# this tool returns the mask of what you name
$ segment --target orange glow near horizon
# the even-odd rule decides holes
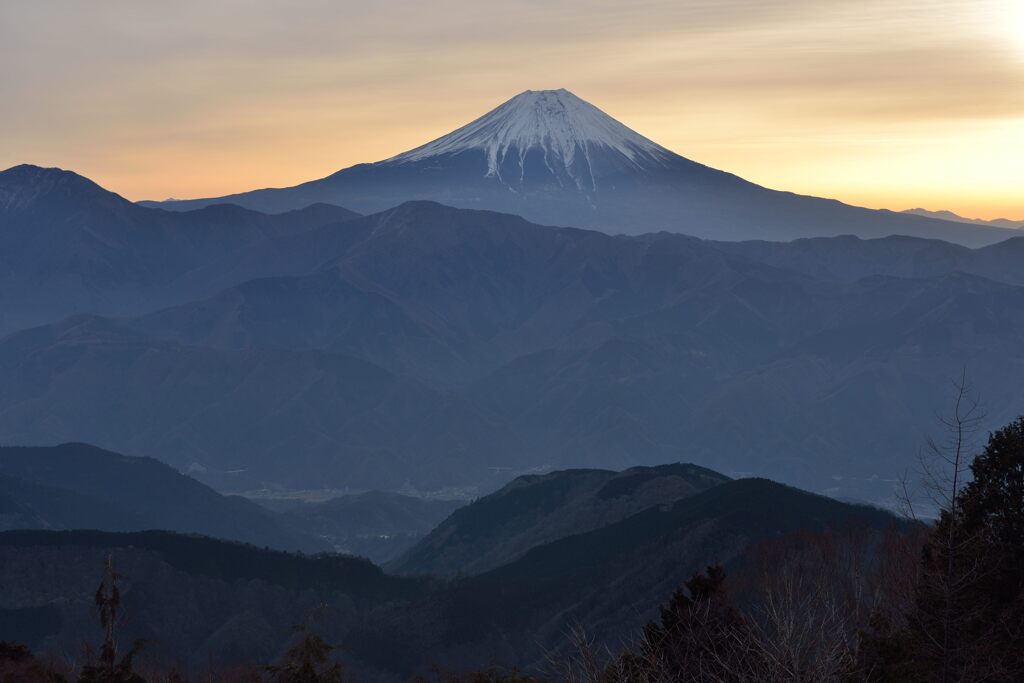
[[[13,0],[0,6],[0,168],[27,162],[72,169],[133,200],[212,196],[312,180],[356,163],[381,160],[448,132],[525,89],[566,87],[649,138],[689,158],[774,188],[827,197],[874,208],[951,210],[967,217],[1024,219],[1024,4],[1018,0],[867,0],[855,4],[842,1],[668,0],[562,0],[503,3],[438,0],[429,6],[404,0],[374,5],[323,0],[206,3],[194,0],[164,5],[101,0],[95,3]]]

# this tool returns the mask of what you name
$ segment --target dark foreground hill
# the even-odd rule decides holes
[[[0,530],[19,529],[134,531],[157,529],[196,534],[284,550],[311,552],[330,551],[366,557],[377,562],[385,562],[411,546],[460,505],[462,501],[422,499],[393,493],[372,492],[343,495],[316,502],[293,499],[257,503],[239,495],[224,495],[152,458],[126,456],[83,444],[70,443],[54,447],[0,447]]]
[[[129,457],[84,444],[70,443],[54,447],[0,447],[0,529],[101,529],[111,531],[135,531],[158,529],[192,533],[289,550],[317,551],[328,550],[331,546],[314,534],[300,531],[278,515],[240,496],[225,496],[151,458]]]
[[[435,664],[462,669],[498,663],[533,668],[542,662],[545,650],[563,647],[568,628],[579,623],[600,642],[615,645],[629,639],[681,581],[710,562],[722,562],[732,571],[742,568],[755,544],[799,531],[860,529],[868,535],[881,533],[896,523],[891,516],[873,509],[849,505],[762,480],[742,480],[723,483],[669,505],[659,505],[594,530],[534,547],[516,560],[478,576],[442,584],[388,576],[365,561],[342,557],[301,557],[203,538],[154,532],[127,534],[88,532],[8,532],[0,534],[0,623],[8,629],[0,638],[31,639],[34,649],[73,648],[98,636],[91,598],[107,552],[112,554],[123,577],[124,638],[145,637],[155,641],[150,656],[196,668],[236,661],[267,662],[281,651],[290,624],[302,620],[316,607],[321,615],[318,628],[330,641],[342,644],[342,653],[358,680],[398,681]]]
[[[149,657],[165,665],[178,665],[194,671],[238,663],[266,662],[277,656],[287,643],[295,625],[322,612],[321,626],[328,637],[336,641],[361,623],[366,614],[384,604],[414,600],[427,588],[423,582],[388,577],[368,561],[344,556],[305,557],[207,538],[156,531],[125,533],[85,531],[9,531],[0,534],[0,583],[5,587],[0,602],[0,640],[23,642],[40,651],[77,652],[84,643],[95,643],[98,632],[93,596],[108,554],[114,558],[119,575],[124,623],[120,626],[123,643],[145,638]]]
[[[659,601],[690,575],[711,563],[721,563],[731,572],[745,568],[751,549],[761,541],[784,538],[789,534],[829,530],[842,534],[852,529],[879,535],[900,525],[886,512],[867,507],[850,505],[764,480],[748,479],[724,483],[666,506],[657,506],[595,530],[563,538],[535,547],[516,561],[455,583],[446,591],[406,608],[378,613],[371,624],[352,635],[345,643],[377,666],[397,671],[414,663],[400,652],[388,654],[387,639],[397,633],[417,651],[429,652],[454,668],[468,668],[491,662],[509,662],[530,668],[542,668],[549,655],[569,646],[567,635],[574,626],[582,626],[596,644],[617,648],[654,615]]]
[[[620,472],[605,470],[568,470],[520,477],[498,491],[457,510],[426,537],[388,567],[400,573],[442,575],[475,574],[516,560],[532,548],[558,539],[606,526],[649,508],[672,503],[729,480],[722,475],[694,465],[675,464],[652,467],[636,467]]]

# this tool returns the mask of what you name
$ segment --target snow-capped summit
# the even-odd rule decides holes
[[[540,154],[547,169],[556,177],[567,177],[596,190],[596,179],[602,174],[595,159],[599,154],[604,167],[644,169],[663,168],[674,155],[668,150],[639,134],[566,89],[523,92],[474,121],[438,139],[387,160],[382,163],[403,163],[420,161],[433,157],[458,154],[469,151],[482,151],[486,159],[486,176],[514,182],[523,182],[529,154],[535,152]]]

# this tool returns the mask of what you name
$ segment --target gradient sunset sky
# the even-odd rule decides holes
[[[872,207],[949,209],[971,217],[1024,219],[1024,0],[651,0],[395,1],[177,0],[173,2],[4,0],[0,6],[0,168],[28,163],[72,169],[131,199],[211,196],[314,179],[359,162],[384,159],[455,129],[524,89],[568,88],[629,126],[684,156],[765,185]]]

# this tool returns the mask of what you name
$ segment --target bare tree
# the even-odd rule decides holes
[[[957,497],[968,479],[971,461],[978,448],[977,437],[981,425],[985,417],[977,397],[972,391],[965,372],[953,384],[953,405],[948,415],[939,415],[937,419],[943,432],[941,438],[927,437],[924,449],[919,453],[922,481],[926,495],[937,511],[943,511],[955,518],[959,513],[957,509]]]
[[[915,589],[917,605],[906,614],[914,623],[908,624],[919,637],[927,654],[936,664],[937,679],[945,683],[954,680],[967,680],[970,672],[983,676],[984,662],[977,662],[968,669],[962,660],[970,649],[963,639],[962,626],[969,617],[971,608],[962,598],[966,590],[977,581],[984,569],[983,559],[976,556],[977,540],[962,531],[961,493],[969,482],[971,465],[978,450],[977,437],[985,417],[977,397],[972,391],[965,370],[953,384],[953,401],[949,413],[937,417],[942,433],[938,438],[929,437],[919,454],[920,494],[915,496],[907,480],[903,482],[902,504],[910,517],[919,519],[914,499],[927,503],[930,508],[928,516],[938,518],[924,548],[924,560],[921,564]]]
[[[565,657],[549,651],[545,655],[548,668],[556,679],[566,683],[596,683],[606,678],[606,670],[614,658],[608,647],[597,645],[581,624],[575,624],[569,630],[566,636],[570,647],[569,654]]]

